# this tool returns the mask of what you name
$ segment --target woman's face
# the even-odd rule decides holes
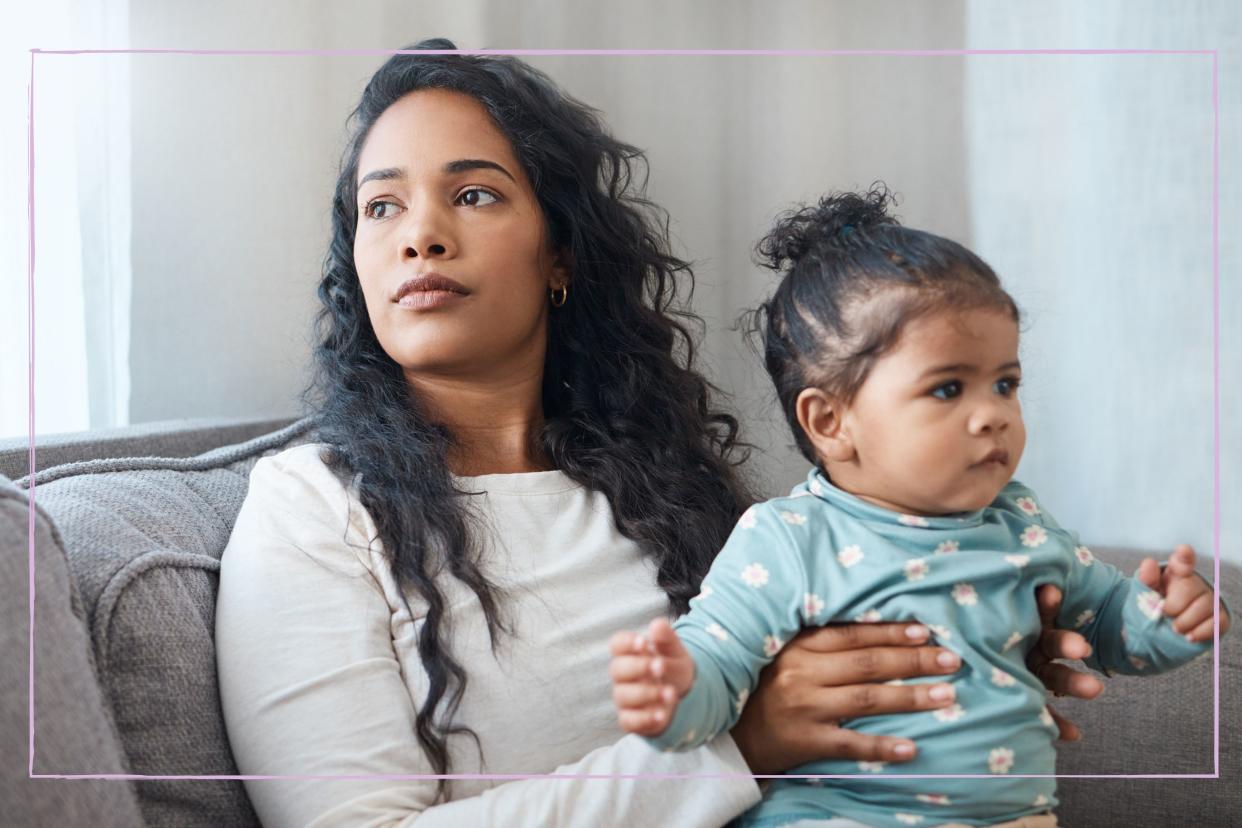
[[[552,249],[540,206],[507,138],[496,127],[480,103],[468,95],[442,90],[422,90],[408,94],[389,107],[373,125],[359,156],[354,258],[371,323],[381,346],[409,377],[508,380],[543,368],[549,288],[565,285],[569,277]]]

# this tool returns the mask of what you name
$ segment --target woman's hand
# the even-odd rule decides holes
[[[1059,612],[1063,596],[1059,588],[1051,584],[1045,584],[1037,589],[1036,595],[1042,629],[1037,645],[1027,654],[1027,667],[1056,697],[1069,696],[1090,700],[1104,690],[1104,684],[1093,675],[1074,670],[1062,664],[1056,663],[1057,659],[1083,659],[1091,654],[1092,649],[1083,636],[1075,632],[1055,628],[1054,623]],[[1066,741],[1079,741],[1083,735],[1076,725],[1049,706],[1048,709],[1059,729],[1059,739]]]
[[[961,664],[958,656],[947,649],[927,645],[930,631],[920,624],[854,624],[805,630],[784,647],[773,662],[761,672],[758,687],[750,697],[731,733],[754,775],[775,774],[812,760],[828,758],[902,762],[912,759],[917,751],[912,740],[854,732],[841,726],[842,719],[878,714],[922,711],[948,706],[955,700],[952,684],[886,685],[888,680],[955,673]]]

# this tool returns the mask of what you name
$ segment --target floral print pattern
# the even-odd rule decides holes
[[[1031,525],[1026,527],[1020,535],[1019,538],[1023,546],[1030,548],[1035,548],[1040,546],[1047,541],[1048,536],[1043,527],[1036,525]]]
[[[998,687],[1009,687],[1016,684],[1016,678],[1011,674],[994,666],[991,675],[991,682]]]
[[[864,555],[861,549],[858,545],[848,545],[837,552],[837,559],[840,565],[848,569],[863,560]]]
[[[1158,593],[1148,590],[1139,594],[1136,598],[1140,611],[1148,618],[1154,621],[1159,620],[1163,612],[1164,604],[1164,600]]]
[[[752,587],[757,588],[764,586],[769,582],[770,577],[770,573],[762,564],[755,562],[746,567],[742,572],[740,576],[743,582]]]
[[[962,582],[955,585],[952,590],[952,597],[960,606],[975,606],[978,602],[978,594],[972,584]]]
[[[801,526],[807,524],[807,517],[803,514],[796,512],[784,510],[780,512],[781,519],[787,524],[795,526]]]
[[[1006,774],[1012,769],[1014,762],[1014,751],[1007,747],[998,747],[991,750],[988,757],[988,766],[991,773],[998,774]]]
[[[906,562],[903,569],[906,579],[912,582],[922,580],[930,569],[925,559],[921,558],[915,558]]]

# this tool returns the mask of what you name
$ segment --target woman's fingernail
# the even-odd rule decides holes
[[[901,742],[894,745],[893,749],[893,753],[901,757],[908,757],[913,755],[914,751],[913,743]]]
[[[936,701],[944,701],[953,699],[955,695],[955,690],[950,684],[939,684],[932,687],[929,691],[929,697]]]
[[[906,628],[905,633],[907,637],[913,640],[921,640],[927,638],[929,634],[928,630],[925,626],[919,625],[911,625]]]
[[[937,663],[944,668],[957,668],[960,664],[960,660],[958,656],[952,652],[944,651],[937,656]]]

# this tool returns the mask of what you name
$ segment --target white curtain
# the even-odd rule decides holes
[[[34,380],[35,432],[47,434],[128,423],[129,199],[129,58],[124,55],[40,55],[34,58]],[[3,95],[8,115],[3,133],[3,194],[0,198],[0,242],[4,265],[0,298],[0,438],[27,435],[29,428],[29,384],[28,197],[27,106],[31,61],[28,49],[123,48],[128,41],[127,3],[98,0],[59,0],[29,7],[3,29]]]

